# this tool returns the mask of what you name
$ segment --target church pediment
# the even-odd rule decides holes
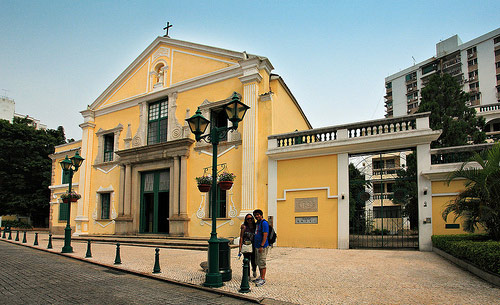
[[[97,110],[155,93],[191,82],[198,81],[205,77],[213,77],[220,73],[224,73],[232,69],[241,69],[239,61],[248,59],[248,55],[244,52],[237,52],[191,43],[163,37],[158,37],[95,101],[90,107],[91,110]]]

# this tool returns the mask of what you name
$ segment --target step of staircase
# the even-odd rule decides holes
[[[75,242],[86,242],[90,240],[94,243],[119,243],[124,245],[148,247],[194,250],[206,251],[208,248],[208,238],[196,237],[173,237],[162,235],[151,235],[129,235],[125,236],[115,235],[96,235],[74,236],[70,239]],[[230,247],[235,249],[239,245],[232,245],[233,238],[226,238],[230,240]],[[54,239],[64,239],[64,236],[60,235],[61,236],[53,236]]]

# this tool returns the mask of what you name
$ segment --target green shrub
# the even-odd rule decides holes
[[[2,225],[5,229],[5,227],[18,228],[26,229],[30,229],[33,227],[29,224],[21,221],[15,220],[4,220],[3,222],[2,220]]]
[[[467,261],[484,270],[500,275],[500,242],[492,240],[486,235],[482,234],[464,234],[462,235],[436,235],[432,237],[433,246],[446,252],[457,258]]]

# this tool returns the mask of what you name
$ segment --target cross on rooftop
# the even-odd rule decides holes
[[[168,22],[167,21],[166,27],[163,28],[163,30],[166,30],[166,35],[165,33],[164,37],[170,37],[168,36],[169,28],[173,26],[174,25],[172,25]]]

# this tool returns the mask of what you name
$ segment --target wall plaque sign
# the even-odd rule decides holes
[[[307,217],[295,217],[295,224],[318,224],[318,216],[309,216]]]
[[[317,212],[318,210],[318,199],[317,197],[314,197],[310,198],[296,198],[295,201],[295,212]]]

